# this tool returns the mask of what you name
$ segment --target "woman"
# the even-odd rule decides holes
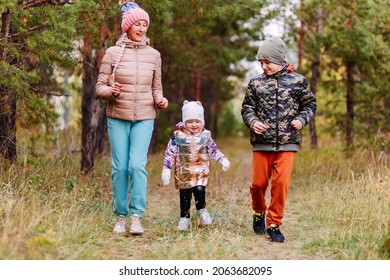
[[[163,97],[161,77],[161,57],[158,51],[149,46],[149,39],[145,36],[150,22],[148,13],[133,2],[124,0],[119,2],[122,6],[121,11],[123,15],[121,26],[124,34],[120,38],[115,46],[108,48],[103,59],[96,86],[97,97],[108,101],[107,109],[108,129],[111,151],[112,176],[114,212],[117,218],[113,233],[126,233],[126,218],[130,215],[131,219],[130,228],[130,234],[143,234],[144,231],[141,224],[141,218],[146,206],[147,174],[146,167],[148,150],[157,113],[156,108],[165,109],[168,105],[168,100]],[[130,202],[128,197],[130,187]]]

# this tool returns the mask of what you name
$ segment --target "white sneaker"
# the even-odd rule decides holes
[[[177,229],[179,231],[187,231],[189,227],[190,223],[190,219],[185,217],[181,217],[183,218],[180,218]]]
[[[200,224],[203,226],[210,225],[212,223],[212,219],[209,213],[206,208],[205,208],[198,210],[198,213],[200,217]]]
[[[123,215],[119,215],[117,218],[116,223],[113,230],[113,233],[125,233],[126,231],[126,219]]]
[[[134,214],[131,218],[130,230],[130,234],[135,235],[140,235],[144,233],[144,231],[141,224],[141,220],[139,216],[136,214]]]

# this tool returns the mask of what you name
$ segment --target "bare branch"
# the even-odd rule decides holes
[[[64,96],[64,93],[63,93],[56,91],[49,91],[41,89],[40,89],[30,86],[30,90],[31,90],[36,93],[43,94],[51,96]]]
[[[24,3],[20,3],[22,8],[23,9],[27,9],[40,6],[49,5],[60,6],[68,4],[73,4],[73,1],[71,0],[34,0],[30,0]]]

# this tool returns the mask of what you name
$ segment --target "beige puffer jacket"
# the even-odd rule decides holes
[[[108,117],[132,121],[152,119],[155,119],[157,114],[155,102],[163,97],[161,77],[161,56],[159,52],[153,48],[149,46],[149,39],[145,38],[142,42],[135,42],[128,39],[126,34],[123,34],[116,44],[117,45],[107,49],[103,58],[99,73],[96,89],[97,97],[108,101],[107,109],[106,113]],[[109,78],[113,70],[118,58],[123,53],[119,63],[115,72],[115,81],[123,85],[123,92],[116,98],[112,97],[111,88],[109,84]]]

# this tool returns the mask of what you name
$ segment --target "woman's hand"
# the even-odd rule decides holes
[[[164,96],[163,98],[156,101],[156,104],[159,108],[164,109],[168,107],[168,101]]]
[[[114,98],[117,98],[123,90],[123,86],[119,83],[115,82],[112,86],[112,90],[111,92]]]

